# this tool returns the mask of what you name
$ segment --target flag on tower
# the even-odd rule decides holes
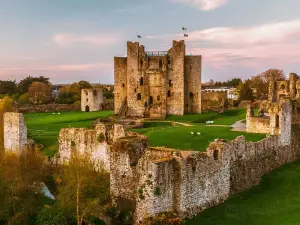
[[[187,28],[183,27],[182,26],[182,30],[187,30]]]
[[[184,34],[184,37],[188,37],[188,34]]]
[[[137,38],[142,38],[141,35],[137,35]]]

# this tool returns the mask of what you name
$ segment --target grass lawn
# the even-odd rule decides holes
[[[25,119],[28,129],[28,137],[34,139],[36,143],[44,144],[43,152],[48,156],[52,157],[57,152],[58,148],[58,136],[61,128],[75,127],[76,128],[87,128],[91,127],[92,123],[98,118],[107,116],[112,115],[112,111],[101,111],[97,112],[91,112],[87,113],[83,112],[61,112],[61,114],[43,113],[32,113],[24,114]]]
[[[138,133],[144,134],[149,137],[149,139],[151,146],[163,146],[182,150],[186,150],[205,151],[209,144],[211,142],[218,138],[230,140],[234,139],[238,136],[243,135],[246,137],[246,141],[257,141],[262,139],[267,136],[263,134],[254,134],[242,132],[237,132],[231,131],[231,127],[217,127],[201,125],[196,125],[191,127],[179,126],[174,127],[166,126],[148,128],[134,129],[131,130]],[[200,131],[201,135],[191,134],[191,132],[196,133]]]
[[[230,197],[225,203],[205,211],[191,220],[187,220],[186,225],[244,225],[300,225],[300,168],[300,161],[294,163],[286,165],[264,176],[260,184],[259,185],[248,190]]]
[[[214,121],[216,125],[217,124],[222,125],[232,125],[234,122],[245,119],[246,112],[244,108],[240,108],[236,109],[232,109],[222,112],[224,113],[210,112],[203,112],[200,114],[187,114],[183,116],[168,116],[166,120],[173,121],[189,123],[206,123],[206,121]]]

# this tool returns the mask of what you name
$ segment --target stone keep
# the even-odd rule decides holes
[[[82,89],[81,92],[81,110],[85,112],[95,111],[99,111],[102,110],[102,105],[104,102],[103,94],[103,90],[101,89],[95,89],[89,88],[91,89]]]
[[[167,115],[184,115],[184,113],[201,113],[201,74],[202,58],[200,55],[196,56],[185,55],[185,45],[184,41],[173,41],[173,45],[168,51],[160,52],[149,52],[145,51],[143,46],[138,43],[127,42],[127,57],[114,57],[115,103],[115,114],[124,116],[139,117],[164,118]]]
[[[27,144],[27,127],[24,120],[23,114],[19,113],[18,113],[9,112],[4,114],[4,147],[5,151],[9,151],[19,153],[25,150],[26,150]]]

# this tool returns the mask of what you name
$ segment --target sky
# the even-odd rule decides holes
[[[300,0],[294,0],[122,0],[0,0],[0,80],[19,80],[29,75],[34,76],[46,76],[55,84],[86,80],[94,83],[113,84],[113,62],[114,56],[126,56],[126,41],[138,41],[149,51],[168,50],[172,44],[172,40],[179,40],[184,39],[186,43],[186,54],[202,55],[203,60],[202,80],[207,81],[211,79],[224,81],[236,77],[245,79],[260,73],[270,68],[283,69],[287,75],[291,72],[300,73]],[[187,27],[188,38],[183,38],[182,27]],[[137,35],[141,35],[143,39],[137,39]]]

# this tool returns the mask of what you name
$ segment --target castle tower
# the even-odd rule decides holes
[[[294,99],[296,96],[297,92],[296,88],[296,84],[298,76],[294,73],[290,73],[289,79],[290,83],[290,95],[291,99]]]
[[[4,123],[4,147],[5,151],[12,152],[14,152],[18,154],[21,153],[26,150],[27,146],[27,127],[25,123],[23,114],[21,113],[8,112],[3,115]]]
[[[81,109],[83,112],[87,112],[98,111],[102,110],[102,105],[104,101],[103,97],[103,93],[102,89],[94,89],[91,88],[87,89],[82,89],[81,92]]]

